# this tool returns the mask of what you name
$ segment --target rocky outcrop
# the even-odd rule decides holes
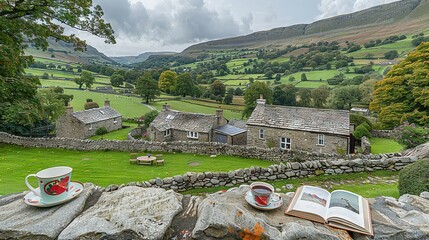
[[[135,186],[123,187],[117,190],[106,192],[91,184],[85,184],[85,191],[74,200],[59,206],[48,208],[37,208],[26,205],[22,199],[27,192],[0,197],[0,239],[165,239],[344,239],[348,232],[331,228],[321,224],[285,215],[285,209],[291,198],[292,194],[281,194],[283,204],[280,208],[269,211],[262,211],[252,208],[244,199],[244,194],[249,190],[249,186],[245,185],[209,195],[205,198],[179,194],[159,188],[143,188]],[[429,239],[429,192],[424,192],[419,196],[405,195],[397,199],[386,197],[371,199],[371,213],[375,235],[375,239]],[[350,233],[350,238],[362,240],[370,238],[360,234]]]

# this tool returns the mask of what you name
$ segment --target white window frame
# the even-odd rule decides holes
[[[168,129],[164,131],[164,137],[170,136],[171,134],[171,129]]]
[[[316,145],[320,146],[324,146],[325,144],[325,139],[323,134],[318,134],[317,137],[317,143]]]
[[[199,133],[197,132],[189,131],[188,130],[187,135],[188,138],[197,139],[199,138]]]
[[[259,135],[258,133],[259,139],[265,139],[265,133],[264,129],[259,129]]]
[[[93,124],[91,122],[89,129],[90,130],[94,129],[93,128]]]
[[[293,141],[289,138],[284,137],[280,137],[280,149],[285,150],[291,150],[292,142]]]

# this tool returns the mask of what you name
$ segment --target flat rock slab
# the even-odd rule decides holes
[[[291,198],[285,194],[281,194],[284,203],[280,208],[268,211],[262,211],[255,209],[245,201],[245,193],[251,189],[248,185],[243,185],[238,188],[235,188],[223,193],[217,193],[210,195],[199,204],[198,211],[198,219],[195,227],[192,233],[192,237],[198,239],[340,239],[338,232],[321,224],[285,215],[284,212]]]
[[[79,216],[59,235],[58,239],[97,239],[101,238],[106,239],[162,239],[169,226],[174,216],[182,210],[182,195],[178,194],[171,190],[167,191],[159,188],[142,188],[134,186],[129,186],[110,192],[105,192],[101,195],[96,204],[89,208]]]
[[[94,191],[95,187],[93,184],[84,184],[84,191],[75,199],[61,205],[47,208],[40,208],[28,205],[24,203],[23,198],[27,192],[3,197],[0,200],[0,239],[52,239],[56,238],[60,233],[75,217],[81,213],[84,208],[86,201]]]

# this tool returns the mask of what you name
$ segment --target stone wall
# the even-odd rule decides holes
[[[182,175],[178,175],[171,177],[152,179],[148,181],[138,182],[133,182],[128,184],[129,186],[152,187],[170,189],[177,191],[183,191],[196,188],[216,187],[223,186],[230,187],[252,181],[269,181],[281,179],[301,178],[318,175],[331,175],[348,173],[367,172],[371,172],[377,170],[384,170],[397,171],[401,169],[406,165],[418,160],[413,156],[402,156],[390,157],[386,155],[375,159],[367,158],[362,158],[350,160],[338,159],[340,160],[319,160],[300,162],[281,163],[272,165],[267,168],[257,167],[253,167],[226,172],[207,172],[201,173],[189,172]],[[107,188],[108,191],[117,189],[120,186],[112,185]]]
[[[396,133],[397,133],[396,131],[392,130],[372,130],[371,133],[372,137],[385,138],[394,138]]]
[[[175,129],[170,129],[171,133],[170,135],[164,137],[165,131],[159,131],[155,129],[157,128],[151,127],[150,133],[150,137],[153,141],[160,142],[164,142],[164,141],[168,142],[175,141],[188,141],[197,142],[195,141],[202,142],[207,142],[211,139],[213,135],[212,132],[207,133],[199,132],[198,133],[198,139],[196,139],[188,138],[187,133],[189,132]]]
[[[364,136],[363,136],[361,140],[361,144],[362,152],[363,154],[367,155],[371,153],[371,145],[368,139]]]
[[[328,134],[322,134],[304,131],[300,131],[285,129],[277,129],[273,128],[256,126],[248,125],[247,130],[247,139],[248,137],[247,143],[252,146],[267,147],[271,145],[270,147],[279,148],[280,144],[280,137],[291,138],[291,148],[292,150],[296,149],[297,150],[321,153],[337,153],[338,149],[342,149],[344,152],[348,152],[349,144],[349,137],[345,136],[336,135]],[[324,135],[324,145],[318,145],[318,135]],[[264,139],[259,139],[259,130],[264,128]]]

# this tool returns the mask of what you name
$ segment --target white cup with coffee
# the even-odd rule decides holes
[[[263,182],[255,182],[250,185],[251,191],[252,196],[256,204],[260,206],[268,206],[271,202],[272,196],[274,193],[274,187],[271,185],[267,183]]]

